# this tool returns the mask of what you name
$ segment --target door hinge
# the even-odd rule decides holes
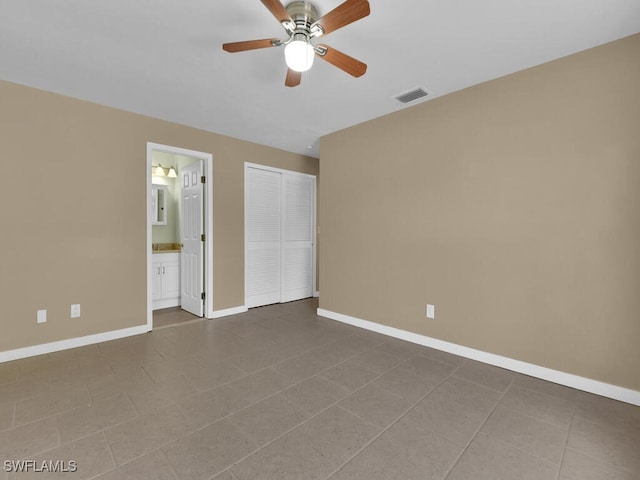
[[[206,236],[205,234],[201,234],[201,241],[204,241],[202,242],[206,241]]]
[[[206,182],[206,176],[201,176],[201,183],[205,184]]]
[[[201,294],[201,299],[204,300],[206,299],[206,294],[207,293],[203,292]]]

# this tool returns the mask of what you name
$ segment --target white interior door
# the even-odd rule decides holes
[[[246,166],[245,171],[245,209],[246,218],[245,241],[245,303],[248,308],[269,304],[285,302],[313,296],[315,271],[315,177],[276,169]]]
[[[281,209],[281,175],[275,172],[253,168],[246,168],[246,234],[245,304],[248,308],[280,302],[280,269]]]
[[[193,314],[202,317],[204,304],[202,296],[203,290],[203,278],[203,184],[201,180],[203,172],[202,162],[198,161],[181,169],[182,224],[181,229],[182,242],[181,265],[181,308]]]
[[[315,221],[315,178],[308,176],[283,174],[282,178],[283,192],[283,198],[282,261],[281,292],[281,302],[287,302],[313,296]]]

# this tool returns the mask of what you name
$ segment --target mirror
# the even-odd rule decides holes
[[[152,203],[152,225],[166,225],[167,223],[166,207],[167,195],[167,185],[157,185],[153,184],[151,192],[152,198],[151,205]]]

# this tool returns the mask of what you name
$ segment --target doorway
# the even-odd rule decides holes
[[[188,320],[213,317],[213,217],[213,193],[211,177],[213,166],[212,154],[148,142],[147,148],[147,325],[149,330],[172,323],[183,323]],[[161,188],[166,204],[159,205],[157,192]],[[162,224],[157,222],[159,208],[164,208]],[[154,326],[154,316],[158,324]]]

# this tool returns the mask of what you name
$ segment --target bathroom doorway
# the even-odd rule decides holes
[[[147,227],[147,243],[148,247],[147,264],[147,323],[149,329],[183,323],[213,316],[212,284],[213,280],[213,251],[212,190],[211,173],[213,169],[212,154],[152,143],[147,143],[147,199],[148,204]]]

